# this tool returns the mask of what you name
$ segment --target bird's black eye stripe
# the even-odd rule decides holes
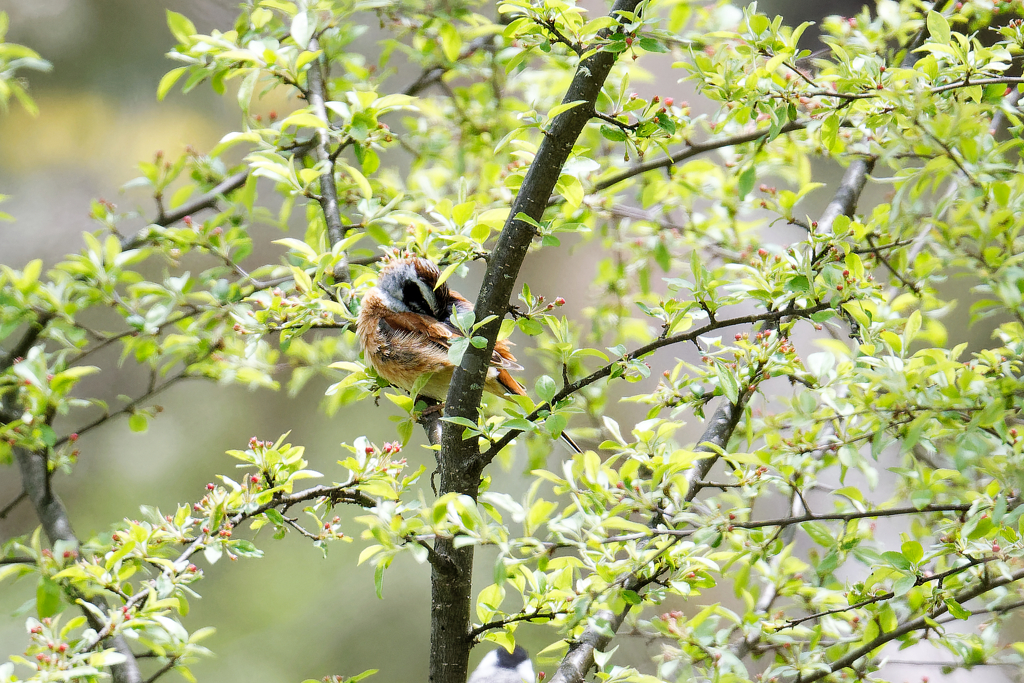
[[[422,292],[415,282],[406,282],[403,286],[403,300],[405,304],[410,310],[423,315],[434,315],[434,313],[425,299]]]

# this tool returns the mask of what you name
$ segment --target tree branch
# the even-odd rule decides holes
[[[582,389],[610,375],[615,366],[622,362],[640,358],[662,347],[683,342],[690,342],[711,332],[729,327],[760,322],[776,321],[782,318],[807,316],[832,307],[826,303],[820,303],[808,308],[773,311],[711,322],[704,326],[677,335],[657,339],[626,354],[620,359],[604,366],[571,384],[565,385],[555,394],[550,403],[554,405]],[[491,445],[487,451],[479,454],[473,458],[483,461],[486,466],[497,454],[522,432],[522,430],[510,430]],[[537,419],[542,411],[550,409],[546,402],[524,418],[531,422]]]
[[[840,670],[852,666],[856,661],[889,642],[911,632],[929,627],[927,622],[949,612],[945,603],[941,603],[931,612],[905,622],[889,632],[881,634],[861,647],[856,648],[822,668],[806,674],[800,674],[797,679],[802,683],[811,683]],[[1008,576],[1000,575],[989,580],[983,580],[977,585],[963,590],[954,597],[954,601],[961,604],[995,588],[1012,583],[1024,578],[1024,569],[1021,569]]]
[[[29,327],[15,346],[0,361],[0,372],[5,371],[12,366],[17,358],[24,357],[35,344],[39,337],[55,314],[51,313],[45,313],[38,316],[36,319],[29,323]]]
[[[153,223],[165,227],[203,210],[215,208],[220,198],[224,195],[243,186],[247,182],[251,170],[247,168],[225,178],[207,193],[195,198],[168,212],[160,211]],[[136,244],[129,243],[122,245],[124,249],[133,248]],[[137,233],[132,239],[138,238]]]
[[[153,683],[176,666],[178,662],[176,657],[172,657],[166,664],[156,671],[153,675],[146,679],[145,683]]]
[[[605,650],[633,606],[629,604],[618,614],[605,609],[597,613],[591,619],[599,623],[588,625],[579,639],[573,642],[550,683],[582,683],[590,669],[594,666],[594,651]],[[699,452],[715,452],[725,449],[737,425],[746,403],[754,393],[748,390],[739,399],[736,406],[724,400],[711,419],[694,451]],[[691,469],[685,475],[689,486],[684,501],[691,502],[700,488],[694,485],[704,478],[717,460],[716,456],[696,461]],[[622,581],[623,589],[637,591],[647,583],[634,574],[630,574]]]
[[[197,362],[201,362],[205,358],[201,358],[188,364],[177,374],[171,377],[158,386],[154,387],[114,412],[109,412],[102,416],[78,429],[74,433],[80,436],[100,426],[115,417],[133,412],[144,402],[159,394],[177,382],[192,377],[188,372],[189,368]],[[53,447],[58,447],[70,440],[70,434],[56,440]]]
[[[225,524],[235,527],[246,520],[260,514],[279,507],[284,511],[298,503],[319,498],[327,498],[332,504],[347,503],[369,508],[376,506],[377,501],[358,490],[350,483],[331,486],[320,485],[288,495],[278,496],[252,510],[236,514]],[[210,529],[199,536],[172,562],[172,566],[181,567],[212,538],[218,533],[219,529]],[[92,624],[92,616],[90,622],[96,632],[92,638],[84,644],[83,649],[91,649],[113,632],[115,624],[112,620],[105,623]],[[148,598],[149,590],[140,589],[125,602],[125,608],[131,609]],[[170,573],[171,569],[165,566],[164,573]],[[104,602],[103,609],[107,609]]]
[[[67,512],[63,504],[51,489],[46,454],[29,451],[16,446],[13,450],[21,475],[24,490],[34,505],[37,515],[51,544],[62,541],[78,547],[79,542],[73,531]],[[110,667],[114,683],[141,683],[142,679],[137,662],[124,636],[118,635],[111,639],[111,646],[126,658],[124,662]],[[84,614],[93,630],[99,631],[105,626],[92,610],[84,609]],[[86,597],[76,596],[79,600],[88,601],[104,613],[108,608],[106,601],[100,596]],[[99,639],[92,647],[99,643]]]
[[[493,250],[475,306],[478,321],[493,315],[493,320],[480,328],[479,332],[487,341],[483,348],[470,347],[454,372],[445,403],[445,416],[475,419],[480,404],[485,378],[501,322],[506,314],[515,282],[536,231],[533,225],[541,219],[561,171],[582,131],[593,115],[595,102],[618,55],[598,50],[580,63],[563,99],[563,103],[582,103],[558,114],[551,123],[513,203],[507,220]],[[464,683],[468,673],[471,582],[473,551],[471,546],[456,548],[449,539],[436,539],[435,550],[453,560],[459,568],[459,576],[441,578],[435,570],[432,579],[431,649],[429,675],[430,683]],[[439,458],[440,489],[442,494],[454,492],[476,498],[484,464],[480,459],[476,440],[463,441],[461,428],[452,423],[444,423]],[[628,21],[640,0],[616,0],[610,14],[618,21]],[[610,32],[606,28],[597,38],[602,41]]]
[[[502,628],[509,624],[524,621],[532,621],[535,619],[543,619],[549,621],[559,616],[559,613],[553,612],[533,612],[517,614],[504,619],[499,619],[483,624],[472,629],[469,634],[470,638],[475,642],[479,636],[491,630]]]
[[[841,215],[853,216],[857,203],[864,188],[868,177],[874,168],[875,158],[857,158],[852,161],[846,171],[835,194],[823,212],[814,229],[818,234],[831,234],[834,222]]]
[[[711,139],[702,143],[689,143],[681,150],[669,156],[637,164],[623,171],[598,181],[591,189],[590,193],[600,192],[632,177],[654,170],[669,167],[703,153],[722,148],[759,140],[768,136],[771,130],[765,128],[760,128],[743,133]],[[779,135],[803,129],[812,123],[812,119],[800,119],[786,124],[780,129]]]
[[[334,175],[334,166],[329,147],[329,136],[327,128],[317,128],[315,133],[316,141],[314,152],[319,162],[325,166],[320,178],[320,195],[319,202],[324,213],[329,241],[332,246],[343,240],[347,231],[341,222],[339,203]],[[326,97],[325,77],[322,68],[321,59],[317,58],[309,66],[307,73],[308,92],[307,98],[316,115],[326,123],[330,121],[325,105]],[[346,282],[350,280],[346,256],[342,253],[341,260],[335,269],[334,275],[336,280]],[[314,52],[320,49],[317,39],[312,38],[307,49]]]
[[[20,494],[8,504],[0,511],[0,520],[4,519],[22,502],[28,499],[28,494],[24,489]]]
[[[972,504],[951,504],[947,505],[929,505],[922,508],[911,507],[895,508],[846,513],[805,514],[765,520],[737,521],[728,521],[729,526],[740,529],[758,529],[768,527],[777,527],[784,528],[807,522],[842,521],[847,522],[858,519],[871,519],[906,515],[945,512],[965,512],[971,509]],[[624,542],[659,536],[688,537],[696,533],[696,529],[651,529],[650,531],[627,534],[606,538],[605,542]]]

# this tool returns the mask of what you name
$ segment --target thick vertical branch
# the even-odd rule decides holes
[[[593,115],[598,94],[616,59],[615,53],[599,51],[581,62],[562,102],[580,104],[558,115],[551,124],[513,204],[507,221],[493,250],[476,304],[478,320],[494,314],[495,319],[478,332],[488,340],[484,349],[469,347],[455,373],[446,398],[446,416],[474,419],[479,408],[485,377],[501,321],[507,310],[515,282],[536,230],[530,223],[516,217],[522,214],[537,222],[541,219],[562,169],[583,129]],[[435,564],[433,573],[430,672],[430,683],[464,683],[468,674],[471,583],[473,553],[472,546],[456,549],[449,540],[437,539],[434,551],[451,559],[454,571],[441,571]],[[441,494],[455,492],[476,498],[483,466],[475,440],[462,441],[462,427],[448,423],[444,427],[438,462]],[[634,12],[640,0],[617,0],[611,15],[619,19],[619,12]]]
[[[325,218],[328,236],[331,246],[335,245],[344,238],[346,231],[340,220],[340,208],[334,176],[334,164],[330,150],[328,129],[318,127],[315,132],[315,140],[314,153],[319,163],[323,164],[323,170],[320,177],[320,202]],[[309,66],[307,73],[307,98],[316,116],[326,123],[330,121],[326,108],[326,89],[321,57],[317,58]],[[335,280],[349,282],[348,264],[346,257],[342,254],[341,261],[335,269]],[[317,39],[312,38],[307,49],[314,52],[320,49]]]
[[[536,230],[530,223],[517,217],[521,214],[540,222],[561,171],[584,127],[593,115],[596,99],[616,59],[616,55],[609,52],[597,52],[581,62],[563,99],[563,103],[581,102],[576,106],[561,113],[554,119],[541,144],[537,154],[512,205],[510,214],[493,250],[475,306],[478,320],[494,314],[495,320],[482,327],[479,333],[489,341],[484,348],[470,347],[463,357],[460,367],[456,368],[446,401],[446,415],[474,419],[480,403],[484,380],[501,320],[506,313],[516,280]],[[457,462],[463,461],[472,454],[476,444],[461,439],[461,429],[449,424],[445,429],[443,452],[458,455]],[[639,0],[618,0],[612,10],[612,16],[618,17],[618,12],[634,12]]]
[[[22,478],[23,488],[33,505],[51,545],[60,540],[78,546],[79,542],[73,531],[68,514],[63,504],[51,489],[47,458],[45,454],[14,447],[14,453]],[[110,667],[114,683],[141,683],[142,679],[136,660],[123,636],[110,637],[110,644],[126,658],[125,662]],[[83,610],[91,627],[98,632],[106,626],[91,610]],[[103,597],[86,598],[78,596],[96,606],[103,613],[109,608]]]

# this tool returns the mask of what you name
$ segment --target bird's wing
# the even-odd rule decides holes
[[[401,332],[421,334],[428,338],[431,342],[447,350],[451,345],[452,340],[463,337],[462,333],[455,327],[430,316],[412,312],[397,312],[387,309],[381,313],[381,320],[395,332]],[[508,349],[508,343],[499,341],[496,345],[491,358],[491,365],[498,368],[510,379],[512,384],[518,385],[506,371],[518,371],[524,368],[515,362],[515,358]],[[521,389],[514,392],[515,393],[521,393]]]
[[[456,329],[430,316],[412,312],[397,312],[386,308],[380,315],[381,321],[389,327],[393,333],[400,333],[421,335],[425,337],[431,342],[446,349],[450,348],[451,340],[462,335]]]

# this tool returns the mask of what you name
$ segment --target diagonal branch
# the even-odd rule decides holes
[[[350,483],[331,486],[319,485],[290,494],[274,496],[271,500],[251,510],[237,513],[222,525],[237,526],[246,520],[273,509],[280,508],[282,512],[299,503],[320,498],[326,498],[334,505],[345,503],[367,508],[373,508],[379,503],[356,488]],[[182,567],[197,552],[204,548],[210,539],[216,536],[218,529],[212,529],[201,534],[170,564],[174,567]],[[115,621],[111,620],[104,624],[94,616],[90,618],[90,623],[97,632],[81,647],[86,650],[92,649],[115,630]],[[142,603],[151,594],[150,590],[140,589],[126,601],[124,607],[130,609]],[[164,574],[172,572],[170,567],[164,567]],[[104,602],[103,609],[107,608]],[[98,624],[93,623],[94,618]]]
[[[832,307],[827,303],[818,303],[813,306],[801,309],[779,310],[711,322],[704,326],[676,335],[657,339],[626,354],[622,358],[597,369],[589,375],[569,384],[564,385],[552,398],[550,402],[541,405],[524,418],[528,421],[536,421],[542,411],[548,410],[550,405],[554,405],[584,388],[610,375],[613,369],[620,363],[640,358],[663,347],[684,342],[690,342],[713,331],[739,325],[777,321],[782,318],[805,317]],[[474,457],[487,464],[506,446],[523,431],[511,430],[494,442],[488,450]]]
[[[549,683],[582,683],[595,662],[594,651],[604,651],[634,605],[628,604],[620,613],[603,610],[594,615],[581,636],[573,644]],[[724,401],[712,417],[696,448],[695,452],[717,452],[725,449],[737,424],[746,404],[754,392],[748,391],[740,396],[737,405]],[[716,456],[696,461],[685,477],[690,485],[685,496],[687,502],[691,502],[700,489],[695,484],[703,479],[717,460]],[[643,587],[644,581],[635,574],[629,574],[622,582],[623,589],[636,591]]]
[[[607,177],[595,183],[589,193],[595,193],[609,188],[625,180],[652,170],[667,168],[693,157],[709,151],[760,140],[768,137],[771,131],[767,128],[757,128],[751,131],[723,137],[713,138],[702,143],[687,143],[683,149],[669,156],[637,164],[620,172]],[[812,123],[812,119],[800,119],[786,123],[779,131],[780,135],[805,128]]]
[[[857,158],[852,161],[846,171],[832,199],[826,207],[814,228],[815,232],[822,234],[831,234],[835,220],[841,215],[852,216],[870,174],[873,170],[875,163],[875,158]]]
[[[891,631],[879,635],[862,646],[852,650],[845,655],[808,674],[799,676],[798,680],[802,683],[812,683],[842,669],[849,667],[878,648],[906,634],[930,627],[929,623],[950,610],[943,601],[933,610],[901,624]],[[968,588],[955,595],[953,599],[961,604],[996,588],[1021,580],[1024,576],[1024,569],[1020,569],[1009,575],[999,575]]]

